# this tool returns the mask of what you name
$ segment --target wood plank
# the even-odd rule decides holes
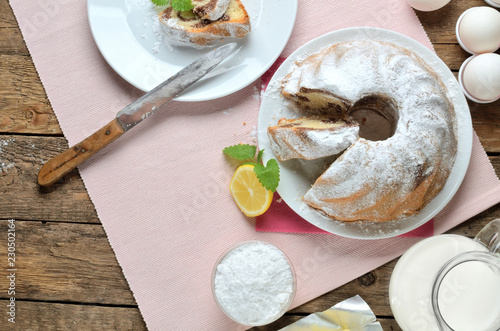
[[[500,153],[500,100],[498,100],[485,106],[473,102],[469,102],[469,106],[473,123],[473,126],[479,138],[484,149],[489,153]],[[497,170],[497,175],[500,175]]]
[[[138,308],[130,307],[114,307],[58,303],[25,301],[16,300],[15,305],[15,325],[8,321],[9,316],[3,312],[0,322],[0,329],[5,330],[115,330],[132,330],[136,331],[147,330],[144,322]],[[6,300],[0,300],[0,305],[5,310],[6,305],[11,303]]]
[[[17,22],[11,8],[8,0],[0,0],[0,28],[7,28],[18,27]]]
[[[439,58],[453,71],[458,72],[460,68],[464,61],[470,57],[471,55],[463,50],[458,44],[434,44],[434,49]]]
[[[147,329],[138,308],[128,307],[114,307],[45,302],[21,301],[16,301],[16,306],[15,329],[22,330],[110,330],[123,330],[146,331]],[[299,315],[287,314],[270,325],[249,329],[253,331],[265,331],[276,330],[287,326],[308,315]],[[384,330],[401,330],[394,319],[386,318],[377,318]],[[3,316],[0,322],[1,329],[13,329],[14,325],[8,322],[7,317]],[[3,308],[9,303],[7,300],[0,300],[0,304]]]
[[[500,153],[500,113],[498,110],[500,107],[500,99],[494,102],[486,104],[480,104],[467,100],[472,120],[474,130],[475,130],[483,147],[487,153]],[[455,77],[458,79],[458,72],[454,72]]]
[[[31,220],[94,223],[100,223],[82,180],[77,171],[73,171],[60,182],[49,188],[40,188],[37,183],[38,172],[44,162],[68,147],[65,138],[51,137],[33,137],[6,135],[8,136],[0,136],[0,196],[0,215],[4,218]]]
[[[121,305],[134,305],[135,302],[101,225],[26,221],[16,221],[16,264],[19,276],[16,298],[27,300],[38,300],[79,302]],[[382,316],[390,316],[391,312],[387,296],[390,276],[397,260],[394,260],[314,300],[294,309],[291,313],[300,314],[327,309],[336,303],[358,294],[364,298],[372,308],[375,314]],[[500,204],[466,222],[449,232],[472,237],[485,225],[495,217],[500,217]],[[8,220],[1,220],[0,225],[0,233],[7,233]],[[0,236],[0,247],[6,247],[6,236]],[[0,286],[5,289],[7,279],[1,277]],[[0,298],[8,299],[7,292],[0,292]]]
[[[43,163],[67,148],[67,141],[61,137],[36,137],[0,135],[0,191],[2,195],[0,202],[0,215],[5,218],[10,218],[26,220],[55,221],[89,223],[100,223],[82,180],[77,171],[72,172],[60,182],[49,188],[39,188],[36,182],[38,171]],[[492,163],[497,175],[500,176],[500,156],[496,155],[489,158]],[[490,138],[496,147],[499,143],[498,138],[491,138],[491,133],[484,132],[484,138],[487,144]]]
[[[101,225],[24,221],[15,221],[16,260],[15,264],[16,270],[16,299],[25,299],[43,301],[58,301],[94,303],[113,305],[136,305],[135,301],[120,268]],[[0,223],[0,233],[7,233],[8,221],[3,219]],[[0,278],[0,288],[8,288],[8,280],[5,276]],[[0,247],[7,247],[7,236],[0,236]],[[1,291],[0,298],[9,299],[7,291]]]
[[[121,273],[100,226],[77,224],[64,224],[16,221],[16,242],[21,243],[29,243],[29,246],[19,245],[17,259],[20,280],[16,285],[16,292],[19,325],[24,325],[23,317],[30,316],[29,320],[32,326],[39,324],[44,326],[63,325],[88,326],[103,320],[103,326],[118,326],[117,321],[121,323],[131,323],[141,331],[143,327],[138,311],[133,308],[98,307],[56,303],[33,303],[22,301],[27,299],[87,302],[92,301],[106,304],[108,300],[116,304],[135,304],[130,298],[129,292],[123,279],[116,279],[116,275]],[[294,310],[276,322],[268,326],[253,330],[273,330],[290,324],[309,313],[324,310],[349,297],[358,294],[365,298],[376,314],[387,317],[386,311],[390,313],[387,295],[387,286],[395,261],[393,261],[357,279]],[[379,319],[383,326],[392,327],[398,330],[394,320]],[[471,228],[477,227],[477,222],[470,222],[464,227]],[[5,221],[0,223],[0,231],[5,231]],[[0,246],[5,247],[5,242],[0,242]],[[122,300],[128,296],[130,300]],[[8,299],[3,292],[4,299]],[[117,287],[122,287],[118,292]]]
[[[0,55],[0,77],[5,77],[0,83],[0,133],[40,134],[61,135],[62,133],[57,120],[38,77],[35,69],[30,59],[22,56]],[[500,100],[489,104],[480,104],[469,102],[469,106],[473,117],[473,124],[487,152],[500,153],[500,123],[498,110],[500,106]],[[463,57],[457,56],[448,56],[443,59],[451,66],[459,66]],[[456,50],[457,46],[442,48],[436,46],[437,53],[448,54],[447,50],[452,49]]]
[[[0,55],[0,91],[0,132],[5,133],[55,134],[62,134],[54,113],[52,109],[34,66],[30,58],[24,56],[14,55]]]
[[[22,37],[20,29],[16,27],[0,27],[0,54],[14,54],[26,56],[29,55],[28,49],[27,48]]]

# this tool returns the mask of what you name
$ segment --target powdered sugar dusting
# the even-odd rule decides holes
[[[152,32],[155,38],[151,51],[154,54],[158,54],[164,49],[172,52],[175,50],[171,42],[167,37],[164,32],[159,21],[159,13],[165,9],[165,6],[156,6],[149,0],[136,0],[138,5],[144,8],[143,15],[143,25],[144,30]],[[141,39],[148,40],[148,34],[145,33],[141,34]]]
[[[294,130],[294,128],[276,126],[268,130],[268,133],[271,147],[276,157],[281,161],[297,158],[301,158],[309,160],[335,155],[343,151],[353,144],[359,137],[359,126],[352,126],[344,125],[337,128],[317,129],[311,129],[303,128],[299,130]]]

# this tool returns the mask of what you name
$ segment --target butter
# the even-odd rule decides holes
[[[382,327],[365,301],[358,295],[339,303],[327,310],[319,313],[312,314],[278,331],[329,331],[333,330],[354,331],[383,331]]]

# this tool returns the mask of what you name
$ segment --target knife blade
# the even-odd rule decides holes
[[[223,61],[236,48],[236,43],[230,43],[216,48],[182,69],[177,73],[147,93],[118,112],[115,118],[106,125],[82,141],[73,146],[46,162],[39,171],[37,183],[41,186],[50,186],[56,182],[117,138],[156,112],[166,104],[184,91],[193,84],[203,77]]]

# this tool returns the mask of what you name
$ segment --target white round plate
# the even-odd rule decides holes
[[[213,48],[197,49],[189,47],[171,47],[162,33],[158,17],[159,9],[148,0],[88,0],[88,17],[94,39],[102,55],[113,69],[123,78],[135,87],[147,92]],[[297,0],[277,1],[270,4],[263,0],[242,0],[251,20],[252,32],[238,41],[239,47],[238,51],[227,59],[209,74],[174,100],[181,101],[201,101],[214,99],[228,95],[247,86],[264,73],[276,60],[284,48],[292,31],[297,11]]]
[[[362,40],[375,40],[391,42],[412,51],[421,57],[428,65],[432,67],[441,78],[448,90],[455,108],[458,132],[458,150],[455,163],[446,184],[440,193],[418,214],[402,220],[379,223],[369,222],[355,222],[349,223],[336,221],[308,206],[302,201],[302,197],[328,165],[324,160],[311,161],[295,160],[280,162],[280,182],[277,191],[285,202],[298,214],[306,220],[325,231],[350,238],[371,239],[388,238],[408,232],[424,224],[437,214],[451,199],[459,188],[467,170],[472,149],[472,123],[467,102],[459,85],[453,74],[437,55],[420,43],[406,36],[392,31],[375,28],[362,27],[339,30],[326,34],[305,44],[284,61],[273,76],[263,97],[260,110],[258,124],[258,133],[259,149],[265,149],[262,161],[267,162],[270,158],[274,158],[267,134],[267,127],[276,124],[281,117],[294,118],[299,116],[287,107],[286,102],[280,95],[280,82],[289,71],[295,61],[317,52],[326,46],[343,41]]]

